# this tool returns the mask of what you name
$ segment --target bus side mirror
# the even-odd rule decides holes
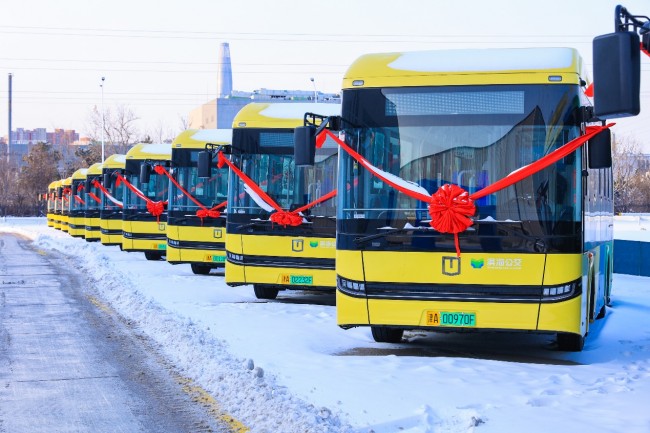
[[[595,115],[604,119],[634,116],[640,113],[640,40],[638,34],[634,32],[618,32],[599,36],[593,39],[593,53],[594,93]]]
[[[103,175],[103,186],[107,189],[109,189],[111,186],[111,174],[107,173]]]
[[[605,129],[593,137],[588,142],[588,164],[590,169],[599,169],[612,167],[611,140],[611,132],[609,129]]]
[[[296,167],[303,166],[313,166],[315,163],[316,139],[316,127],[312,125],[296,127],[294,131],[294,161]]]
[[[202,151],[198,153],[197,168],[197,174],[199,178],[207,178],[211,177],[212,153],[207,151]]]
[[[150,179],[151,169],[150,165],[148,163],[144,162],[143,162],[140,167],[140,184],[148,184]]]

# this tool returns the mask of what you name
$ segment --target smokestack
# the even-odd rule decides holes
[[[230,54],[229,43],[222,43],[220,46],[218,72],[218,84],[217,93],[219,98],[229,96],[232,94],[233,87],[232,80],[232,72]]]

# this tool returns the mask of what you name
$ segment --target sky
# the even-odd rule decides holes
[[[88,282],[78,289],[105,314],[117,314],[165,356],[176,372],[214,397],[217,406],[255,433],[546,433],[550,432],[647,433],[650,429],[650,305],[650,278],[614,274],[611,302],[604,319],[592,323],[582,353],[557,351],[553,336],[524,333],[447,333],[407,332],[401,344],[375,343],[367,327],[344,330],[336,326],[336,309],[326,295],[296,291],[282,292],[276,301],[256,300],[251,286],[227,287],[222,275],[194,276],[188,264],[171,265],[163,261],[146,261],[142,253],[133,253],[76,238],[46,226],[45,218],[0,218],[0,231],[24,235],[45,259],[79,271]],[[650,217],[615,217],[614,237],[650,241]],[[10,284],[2,286],[2,300],[8,304],[22,300]],[[28,284],[44,277],[35,274],[20,276]],[[61,399],[51,397],[48,410],[56,411]],[[4,414],[4,426],[11,432],[12,414]]]
[[[250,91],[259,88],[312,90],[314,85],[322,92],[339,92],[345,69],[357,58],[364,53],[437,49],[545,46],[567,46],[577,48],[591,69],[591,42],[595,36],[614,31],[614,7],[621,1],[602,0],[587,3],[570,0],[548,0],[544,2],[509,0],[465,0],[461,2],[422,0],[331,0],[322,4],[300,0],[243,0],[137,1],[115,0],[108,2],[76,0],[23,0],[0,2],[0,131],[0,135],[6,135],[8,123],[8,74],[13,73],[13,128],[33,129],[37,127],[75,129],[83,135],[89,131],[89,119],[92,108],[112,110],[118,105],[129,107],[139,119],[138,126],[144,131],[167,129],[180,132],[182,123],[192,109],[216,97],[218,51],[222,41],[230,44],[234,90]],[[637,139],[645,152],[650,153],[650,60],[645,57],[642,61],[642,113],[635,119],[620,119],[614,132]],[[650,4],[645,0],[630,0],[623,3],[633,14],[650,15]]]

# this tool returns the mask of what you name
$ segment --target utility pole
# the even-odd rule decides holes
[[[104,138],[105,130],[105,122],[104,99],[104,85],[105,77],[101,77],[101,85],[100,83],[101,91],[101,99],[102,121],[101,144],[101,154],[102,164],[105,160],[105,142]]]
[[[11,163],[11,143],[12,133],[11,135],[12,129],[12,78],[13,74],[9,72],[8,77],[8,130],[7,153],[7,162]]]

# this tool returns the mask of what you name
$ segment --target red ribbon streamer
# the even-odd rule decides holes
[[[462,232],[472,225],[473,221],[469,218],[475,214],[475,206],[474,201],[488,195],[499,191],[547,167],[572,153],[590,139],[605,129],[612,127],[614,123],[603,126],[588,126],[584,135],[572,140],[536,161],[515,171],[503,178],[470,195],[467,191],[456,185],[447,184],[440,187],[433,195],[429,196],[417,192],[400,185],[382,174],[378,169],[329,130],[325,129],[317,136],[316,146],[321,147],[328,135],[353,158],[373,175],[397,190],[411,197],[429,204],[429,213],[431,217],[430,225],[440,233],[452,233],[454,237],[457,256],[460,256],[458,233]]]
[[[82,198],[77,195],[74,195],[74,197],[77,202],[81,204],[85,204],[85,202]]]
[[[119,203],[119,201],[113,197],[110,193],[99,181],[95,180],[93,180],[93,186],[94,186],[102,191],[102,193],[120,208],[123,208],[123,204]],[[102,201],[97,198],[95,199],[99,202],[101,202]]]
[[[229,161],[221,151],[218,154],[218,161],[217,165],[220,169],[225,164],[247,185],[269,205],[276,210],[269,218],[271,222],[276,223],[284,227],[288,226],[300,226],[303,222],[303,218],[300,213],[336,196],[337,191],[334,190],[323,196],[293,211],[286,211],[265,192],[251,179],[230,161]]]
[[[201,224],[203,224],[203,219],[207,217],[212,218],[219,218],[221,214],[219,210],[227,205],[227,200],[209,209],[193,196],[179,184],[173,176],[166,170],[164,166],[160,165],[157,165],[153,167],[155,172],[160,175],[164,175],[169,178],[172,183],[184,194],[200,208],[200,209],[196,211],[196,216],[201,219]]]
[[[139,189],[134,186],[125,178],[119,173],[115,173],[119,182],[122,182],[127,188],[133,192],[141,199],[146,202],[146,207],[148,212],[152,215],[156,217],[158,222],[160,222],[160,216],[164,212],[167,201],[158,201],[154,202],[142,193]]]

